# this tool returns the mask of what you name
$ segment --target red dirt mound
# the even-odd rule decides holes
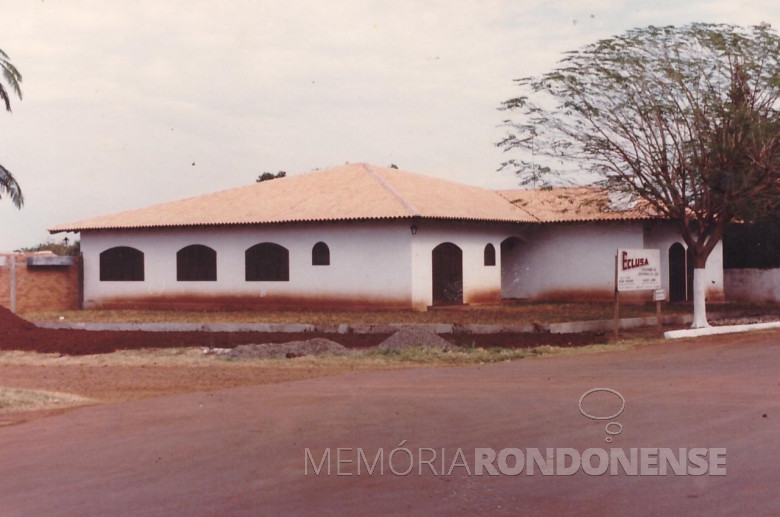
[[[35,325],[17,316],[5,307],[0,306],[0,330],[4,335],[8,332],[18,332],[36,329]]]
[[[207,347],[230,348],[243,344],[278,343],[307,340],[316,337],[330,339],[348,348],[362,348],[375,346],[388,338],[390,334],[359,334],[246,332],[165,332],[65,330],[41,329],[0,306],[0,350],[19,350],[76,355],[107,353],[122,349],[189,347]],[[558,334],[529,333],[523,334],[461,335],[443,337],[458,344],[470,346],[527,347],[542,344],[553,344],[561,346],[576,346],[605,341],[604,337],[593,334]]]

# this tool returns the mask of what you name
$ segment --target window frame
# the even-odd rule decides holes
[[[330,266],[330,250],[328,245],[322,241],[318,241],[312,248],[312,266]]]
[[[483,266],[489,267],[496,266],[496,251],[495,247],[492,243],[488,243],[484,248],[483,253]]]
[[[203,281],[217,281],[217,251],[210,247],[202,244],[192,244],[179,249],[176,253],[177,282]]]
[[[128,246],[116,246],[103,250],[99,255],[99,278],[100,282],[117,281],[121,282],[134,281],[144,282],[145,278],[145,255],[141,250]]]
[[[250,282],[285,282],[289,281],[289,250],[285,247],[273,242],[261,242],[250,247],[245,250],[245,281]]]

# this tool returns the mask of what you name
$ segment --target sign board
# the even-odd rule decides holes
[[[665,301],[666,299],[666,291],[663,289],[655,289],[653,297],[653,301]]]
[[[654,290],[661,289],[661,278],[660,249],[617,249],[617,265],[616,286],[618,292],[644,290]]]

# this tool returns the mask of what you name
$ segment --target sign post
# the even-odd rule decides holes
[[[628,291],[661,290],[660,265],[660,249],[618,249],[615,262],[615,335],[619,336],[619,306],[620,292]],[[660,324],[660,301],[658,301],[657,312],[658,324]]]
[[[653,299],[656,303],[656,326],[658,331],[660,332],[662,328],[661,311],[661,302],[666,299],[666,291],[663,289],[656,289],[653,293]]]

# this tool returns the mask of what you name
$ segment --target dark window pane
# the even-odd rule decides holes
[[[496,266],[496,254],[495,247],[491,244],[486,244],[484,251],[484,266]]]
[[[121,246],[103,251],[100,255],[100,281],[144,281],[144,253],[134,248]]]
[[[245,255],[245,277],[246,281],[289,281],[289,253],[287,249],[275,243],[260,243],[246,250]]]
[[[177,253],[177,281],[216,281],[217,277],[217,254],[215,250],[209,247],[202,245],[191,245],[181,249]]]
[[[325,266],[330,265],[330,256],[329,247],[323,242],[319,242],[314,245],[312,252],[312,265],[319,266]]]

